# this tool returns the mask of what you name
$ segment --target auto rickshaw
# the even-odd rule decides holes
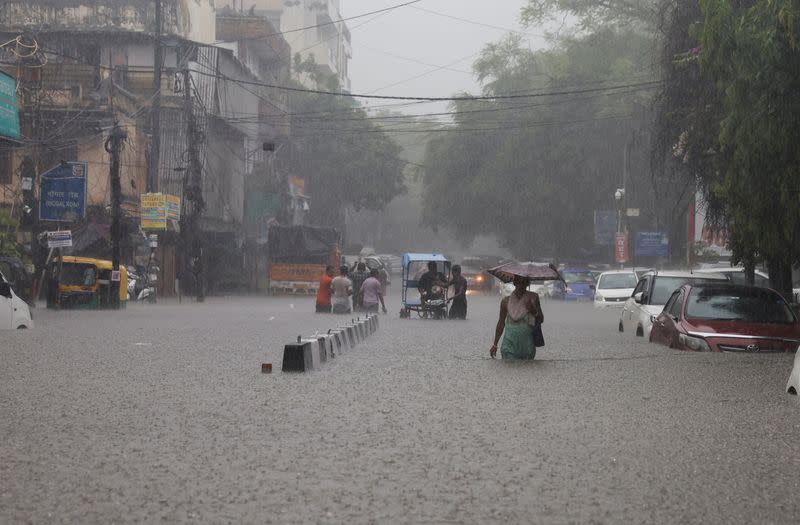
[[[76,309],[103,309],[112,307],[112,262],[107,260],[69,256],[65,256],[61,258],[56,257],[46,268],[47,290],[47,308]],[[128,275],[125,267],[120,264],[119,273],[119,301],[121,309],[126,306],[128,295]]]
[[[402,277],[402,308],[400,314],[401,318],[409,318],[414,311],[420,318],[447,319],[447,300],[448,290],[447,286],[435,286],[431,297],[423,297],[420,293],[420,279],[428,270],[429,263],[435,263],[436,271],[443,276],[445,281],[449,282],[450,278],[451,263],[445,256],[438,254],[418,254],[408,253],[403,256],[402,261],[403,270]]]

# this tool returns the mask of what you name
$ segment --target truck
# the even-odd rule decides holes
[[[341,233],[333,228],[310,226],[288,226],[274,225],[268,231],[268,271],[269,293],[273,295],[291,294],[296,295],[316,295],[320,278],[323,274],[327,265],[332,265],[338,269],[341,259]]]

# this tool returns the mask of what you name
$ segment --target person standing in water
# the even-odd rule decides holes
[[[347,277],[348,273],[347,265],[340,268],[340,275],[333,279],[331,286],[333,293],[332,301],[333,313],[338,314],[348,314],[352,312],[350,299],[353,294],[352,281]]]
[[[320,280],[319,287],[316,298],[316,313],[331,313],[331,296],[332,294],[331,285],[334,274],[334,267],[330,265],[326,267],[325,271]]]
[[[453,296],[447,300],[452,303],[450,307],[449,314],[449,319],[458,319],[465,320],[467,315],[467,302],[466,298],[467,290],[467,279],[463,277],[460,265],[454,265],[452,269],[453,277],[449,284],[454,288]]]
[[[512,359],[529,360],[534,358],[536,353],[532,325],[535,323],[542,324],[544,319],[538,295],[527,290],[531,280],[520,276],[515,276],[513,281],[514,291],[501,301],[499,318],[496,327],[494,342],[490,350],[490,357],[495,358],[498,348],[498,344],[502,335],[501,355],[503,359]]]

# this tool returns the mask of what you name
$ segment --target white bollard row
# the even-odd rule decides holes
[[[349,323],[343,324],[336,328],[329,330],[326,334],[307,337],[298,336],[296,343],[285,344],[282,365],[282,372],[306,372],[320,369],[323,364],[341,354],[363,342],[377,331],[379,327],[379,320],[377,315],[373,314],[363,318],[354,319]]]

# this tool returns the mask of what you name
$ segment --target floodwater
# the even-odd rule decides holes
[[[469,321],[400,320],[397,294],[388,298],[389,312],[375,336],[311,374],[282,374],[279,370],[283,343],[327,329],[345,319],[311,314],[312,299],[209,298],[205,304],[132,305],[124,312],[55,312],[35,309],[36,330],[0,334],[0,523],[131,523],[136,522],[265,523],[529,523],[620,522],[789,523],[798,520],[800,404],[783,392],[793,356],[688,354],[657,347],[616,331],[615,312],[596,312],[591,306],[544,302],[546,346],[532,363],[511,363],[487,358],[497,316],[497,296],[471,296]],[[261,374],[261,362],[274,362],[274,374]]]

